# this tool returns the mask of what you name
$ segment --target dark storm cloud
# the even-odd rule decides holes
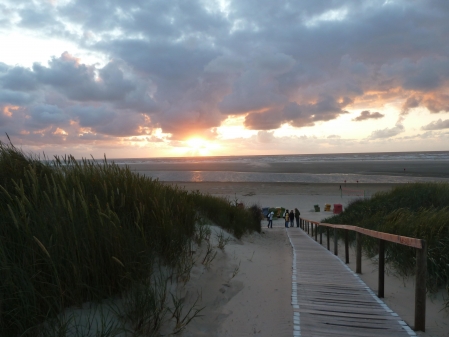
[[[221,10],[218,1],[112,0],[77,0],[66,3],[29,5],[24,1],[5,1],[0,7],[3,17],[18,17],[20,27],[58,36],[68,36],[81,47],[105,55],[110,61],[104,66],[86,64],[67,53],[50,60],[48,65],[36,64],[30,69],[0,65],[0,103],[18,105],[29,111],[35,111],[37,104],[56,107],[82,127],[90,127],[101,133],[118,136],[142,134],[142,126],[150,128],[160,127],[176,140],[194,133],[214,137],[213,129],[229,116],[244,115],[246,128],[257,130],[273,130],[286,123],[298,127],[307,127],[335,119],[349,111],[354,101],[403,100],[403,119],[411,108],[424,107],[434,113],[449,111],[449,98],[446,89],[449,84],[449,7],[446,0],[391,1],[383,3],[367,0],[311,0],[298,2],[265,0],[228,1]],[[46,118],[38,113],[30,115],[36,126],[47,123],[65,125],[66,119],[57,120],[55,111]],[[373,132],[371,139],[391,137],[403,131],[402,125]],[[364,111],[354,121],[383,117],[381,113]]]
[[[65,124],[69,121],[69,116],[62,110],[58,106],[44,104],[32,106],[28,109],[26,114],[31,118],[26,121],[27,125],[33,128],[43,128],[47,127],[51,125],[57,126],[61,126]]]
[[[105,107],[100,107],[98,108],[90,106],[75,106],[70,109],[72,117],[79,121],[79,125],[82,127],[93,127],[107,124],[113,121],[117,115],[117,113],[113,111],[109,110]]]
[[[27,93],[20,92],[6,89],[1,89],[0,87],[0,105],[5,104],[18,105],[20,106],[25,105],[29,103],[33,100],[33,96]]]
[[[0,84],[4,87],[2,88],[18,91],[31,91],[36,89],[38,83],[33,72],[28,69],[18,66],[12,68],[8,67],[3,74],[0,74]]]
[[[99,80],[96,79],[96,71],[95,67],[82,64],[75,58],[66,52],[59,58],[53,58],[49,63],[48,67],[35,63],[32,67],[38,81],[51,86],[56,90],[63,92],[69,99],[80,101],[114,101],[124,99],[127,93],[134,89],[134,85],[129,80],[125,79],[122,71],[117,64],[110,62],[104,67],[98,70],[98,74]]]
[[[445,120],[437,119],[439,120],[430,123],[422,127],[422,130],[436,130],[449,129],[449,120]]]
[[[147,126],[147,123],[142,115],[130,114],[129,115],[121,114],[114,119],[110,122],[105,124],[101,124],[93,128],[94,131],[98,133],[112,136],[121,137],[127,137],[142,134],[141,129],[142,126]]]
[[[199,45],[192,48],[186,43],[176,43],[168,41],[149,41],[128,39],[123,41],[122,39],[104,43],[100,43],[96,46],[103,51],[110,52],[126,62],[136,70],[145,73],[153,78],[171,82],[182,81],[192,82],[196,76],[200,76],[208,62],[219,54],[203,46]]]
[[[361,114],[352,120],[355,121],[363,121],[371,119],[376,119],[383,118],[385,115],[378,112],[370,112],[369,110],[365,110],[360,113]]]
[[[225,114],[236,115],[255,111],[259,111],[281,105],[286,102],[286,98],[278,92],[276,81],[267,81],[263,75],[255,71],[247,71],[235,82],[231,94],[224,97],[223,101],[219,105],[220,110]]]
[[[258,130],[271,130],[280,127],[283,121],[279,116],[279,111],[275,110],[270,110],[265,112],[259,113],[251,113],[246,116],[244,123],[245,127],[249,129]]]

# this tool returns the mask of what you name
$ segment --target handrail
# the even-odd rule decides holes
[[[345,229],[357,232],[371,237],[380,239],[391,242],[396,243],[415,248],[422,249],[422,240],[420,239],[403,236],[382,232],[367,229],[360,227],[350,225],[334,224],[323,223],[310,220],[302,218],[304,220],[317,225],[327,227],[341,229]]]
[[[356,226],[340,224],[331,224],[318,222],[300,217],[300,222],[301,228],[309,234],[309,224],[311,231],[311,236],[315,236],[315,241],[318,241],[317,237],[318,227],[327,227],[327,249],[330,250],[330,228],[334,228],[334,254],[338,256],[338,241],[337,230],[345,230],[345,261],[349,264],[349,246],[348,231],[355,231],[357,244],[356,251],[356,273],[361,274],[361,265],[362,245],[361,234],[379,239],[379,254],[378,297],[384,297],[385,252],[384,243],[387,241],[411,247],[416,248],[416,271],[415,294],[415,321],[414,330],[418,330],[425,331],[426,301],[426,285],[427,263],[427,249],[425,240],[376,231]],[[322,244],[322,231],[320,231],[320,244]],[[315,224],[315,234],[313,227]]]

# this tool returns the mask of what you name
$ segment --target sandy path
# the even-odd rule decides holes
[[[268,231],[264,229],[263,233],[246,236],[243,240],[230,242],[212,263],[209,269],[198,267],[192,272],[192,279],[187,286],[187,292],[195,293],[199,290],[203,293],[200,305],[206,307],[202,313],[204,316],[194,320],[189,325],[182,336],[291,336],[293,331],[292,321],[293,313],[291,305],[291,278],[292,256],[290,243],[284,229],[280,228]]]

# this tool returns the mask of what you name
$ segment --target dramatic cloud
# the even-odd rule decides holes
[[[383,118],[385,115],[378,112],[370,112],[369,110],[365,110],[361,112],[360,115],[353,119],[353,121],[362,121],[370,119],[376,119]]]
[[[114,142],[120,144],[125,137],[159,143],[164,140],[173,144],[193,136],[215,139],[225,120],[238,117],[246,130],[252,130],[259,143],[271,141],[275,129],[288,125],[302,132],[344,119],[347,112],[362,111],[350,123],[383,118],[392,115],[400,120],[395,127],[376,130],[373,123],[363,123],[365,141],[390,138],[407,131],[403,125],[417,107],[428,113],[449,113],[449,57],[447,51],[449,31],[449,6],[446,0],[400,0],[377,2],[369,0],[303,1],[294,3],[286,0],[205,1],[159,0],[148,1],[88,0],[31,2],[6,0],[0,4],[0,33],[5,40],[11,33],[58,43],[64,42],[65,47],[43,62],[31,62],[27,65],[3,61],[2,55],[29,53],[31,60],[34,52],[17,40],[17,50],[4,49],[0,57],[0,132],[16,135],[23,144],[54,142]],[[446,120],[425,125],[424,130],[446,129]],[[154,136],[155,129],[164,134],[163,138]],[[327,141],[344,136],[336,134]]]
[[[445,120],[437,119],[439,120],[429,123],[429,124],[422,127],[422,130],[437,130],[448,129],[449,127],[449,120]]]
[[[379,130],[374,131],[368,138],[371,139],[375,139],[390,138],[400,134],[400,133],[404,132],[404,126],[400,124],[399,124],[392,128],[387,128]]]

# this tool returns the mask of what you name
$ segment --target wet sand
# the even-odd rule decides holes
[[[236,194],[242,197],[248,197],[258,195],[328,195],[339,196],[342,194],[347,195],[351,194],[355,195],[357,191],[365,191],[370,195],[382,191],[388,191],[400,184],[356,184],[350,183],[344,184],[310,183],[269,183],[265,182],[261,183],[249,182],[164,182],[165,184],[174,185],[184,188],[188,191],[199,191],[203,193],[207,193],[212,195],[233,196]],[[343,193],[340,192],[340,186],[342,187]]]
[[[235,162],[207,162],[207,161],[175,163],[152,163],[132,164],[128,165],[132,171],[144,172],[147,171],[220,171],[243,172],[282,173],[345,174],[382,175],[399,176],[430,177],[449,178],[449,161],[440,160],[430,161],[403,161],[348,161],[316,162],[268,163],[258,164]]]

